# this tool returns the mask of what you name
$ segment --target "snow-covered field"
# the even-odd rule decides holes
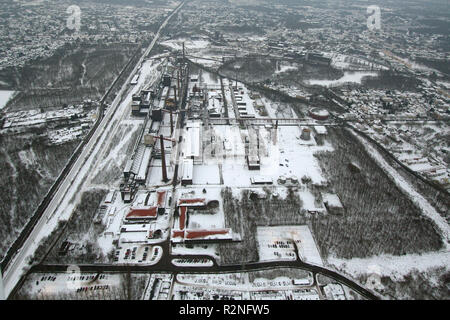
[[[362,78],[367,77],[376,77],[378,74],[375,72],[345,72],[343,77],[340,78],[336,80],[309,80],[305,82],[310,85],[331,86],[338,86],[344,84],[348,82],[351,82],[360,84],[362,80]]]
[[[220,174],[218,165],[194,165],[193,174],[193,184],[196,185],[220,184]]]
[[[404,276],[414,270],[421,272],[424,272],[432,268],[443,267],[448,271],[450,268],[450,251],[438,251],[421,254],[410,254],[402,256],[385,255],[375,256],[367,258],[363,258],[341,259],[333,257],[328,257],[328,264],[332,265],[338,270],[344,271],[356,278],[361,275],[373,273],[375,272],[381,276],[388,276],[395,280],[402,280]]]
[[[277,74],[289,71],[296,70],[298,69],[298,66],[290,65],[284,65],[280,66],[279,70],[277,70],[276,69],[275,74]]]
[[[283,175],[287,177],[294,175],[300,180],[303,176],[309,176],[314,184],[322,184],[326,183],[326,179],[323,176],[319,164],[313,154],[320,151],[333,151],[332,147],[328,142],[322,146],[312,145],[305,145],[303,140],[300,139],[301,132],[299,127],[288,126],[279,128],[280,164],[284,164],[283,166],[279,166],[279,175]]]
[[[161,45],[169,47],[173,49],[181,51],[183,47],[183,42],[185,46],[185,50],[194,49],[203,49],[208,47],[209,43],[209,41],[205,40],[194,40],[183,38],[179,38],[181,39],[168,40],[161,42]]]

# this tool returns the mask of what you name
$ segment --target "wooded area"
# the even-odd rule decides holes
[[[436,232],[434,224],[428,217],[424,216],[419,208],[398,188],[375,162],[351,133],[341,128],[329,128],[329,137],[336,151],[316,154],[321,167],[334,190],[339,196],[345,208],[345,214],[341,216],[329,215],[325,217],[317,217],[312,220],[313,231],[323,256],[333,255],[342,258],[365,257],[380,254],[386,254],[401,255],[409,253],[417,253],[440,249],[443,245],[440,235]],[[361,168],[360,172],[351,171],[348,166],[351,162],[355,163]]]

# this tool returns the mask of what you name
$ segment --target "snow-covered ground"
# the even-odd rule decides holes
[[[303,205],[303,209],[310,211],[325,212],[326,210],[322,203],[316,203],[314,195],[309,191],[307,190],[300,190],[299,192],[299,196],[302,201]]]
[[[14,95],[15,91],[4,90],[0,90],[0,109],[4,108],[9,100],[10,100],[13,95]]]
[[[299,279],[293,279],[284,276],[280,276],[273,279],[257,278],[250,282],[248,272],[245,273],[235,273],[213,274],[178,274],[176,277],[176,281],[181,284],[195,285],[199,285],[217,288],[243,290],[267,290],[282,289],[295,288],[301,286],[306,286],[312,284],[312,276]],[[296,285],[292,280],[295,280]]]
[[[279,67],[281,68],[280,69],[275,71],[275,74],[277,74],[289,71],[296,70],[298,69],[298,66],[290,65],[283,65]]]
[[[450,251],[450,227],[448,223],[424,197],[418,192],[391,166],[385,161],[381,154],[364,139],[352,130],[351,131],[362,144],[367,151],[384,171],[389,175],[397,186],[406,193],[415,204],[422,210],[423,214],[429,217],[434,222],[441,234],[447,251]]]
[[[161,41],[161,45],[169,47],[176,50],[182,50],[183,46],[183,42],[186,50],[193,49],[203,49],[208,47],[209,43],[209,41],[205,40],[193,40],[184,38],[180,38],[178,39],[167,40],[162,42]]]
[[[101,297],[101,291],[109,291],[114,288],[119,289],[121,284],[120,274],[102,274],[96,279],[96,273],[71,273],[68,269],[68,273],[35,273],[30,275],[28,282],[31,284],[27,293],[34,297],[38,298],[39,296],[56,298],[62,294],[73,294],[81,298],[88,296],[96,297],[99,293]]]
[[[300,140],[301,130],[296,126],[281,126],[276,130],[272,128],[267,129],[263,127],[257,130],[242,130],[237,126],[213,126],[211,135],[216,138],[215,143],[208,146],[211,150],[205,148],[203,163],[207,164],[212,173],[208,177],[208,183],[217,183],[217,173],[214,164],[220,164],[219,171],[222,175],[225,185],[233,187],[250,187],[250,179],[257,176],[263,175],[271,178],[274,184],[277,184],[277,180],[281,175],[287,178],[294,176],[299,180],[305,176],[310,177],[313,183],[320,185],[327,182],[313,153],[321,151],[333,151],[332,146],[327,142],[322,146],[316,145],[313,132],[309,141]],[[245,154],[245,136],[253,136],[259,134],[260,147],[259,154],[261,170],[248,170]],[[213,148],[216,152],[214,157],[208,156]],[[205,181],[206,175],[201,174],[199,181]],[[194,168],[194,182],[196,179],[195,174],[196,170]]]
[[[315,145],[315,141],[312,145],[308,145],[300,138],[301,132],[300,128],[296,126],[279,127],[279,139],[280,159],[278,173],[287,177],[294,175],[300,180],[303,176],[309,176],[314,184],[322,184],[326,183],[326,179],[323,177],[322,172],[316,158],[314,157],[314,153],[321,151],[333,151],[332,147],[328,142],[321,146]],[[313,140],[313,134],[311,134],[312,138]]]
[[[146,86],[151,77],[156,79],[156,67],[151,60],[147,60],[142,65],[140,72],[139,83],[130,90],[127,90],[128,86],[127,81],[115,98],[111,106],[107,111],[99,127],[79,158],[71,170],[62,187],[61,186],[44,216],[39,222],[39,228],[35,228],[33,232],[40,232],[36,236],[30,239],[26,247],[20,253],[20,261],[16,257],[12,264],[19,264],[27,256],[32,254],[36,249],[43,238],[51,233],[57,225],[59,220],[68,220],[77,204],[80,202],[83,192],[90,189],[88,178],[92,179],[96,176],[93,174],[105,168],[99,167],[100,162],[118,126],[121,120],[130,113],[130,103],[132,99],[132,95],[138,92]],[[12,266],[4,276],[5,280],[5,291],[9,294],[23,270],[20,266]],[[124,99],[120,100],[123,92]],[[130,74],[130,79],[134,74]]]
[[[305,82],[310,85],[331,86],[336,86],[344,84],[348,82],[358,83],[360,84],[362,80],[362,78],[367,77],[376,77],[378,74],[375,72],[345,72],[343,77],[340,78],[336,80],[309,80]]]
[[[304,225],[300,225],[296,226],[289,226],[257,227],[257,235],[258,249],[260,261],[287,260],[296,260],[297,256],[295,253],[294,241],[296,244],[298,249],[299,257],[302,261],[313,264],[322,266],[323,264],[320,254],[308,226]]]
[[[186,245],[182,244],[178,244],[171,246],[171,254],[174,255],[205,255],[210,256],[216,259],[216,260],[219,259],[219,253],[218,244],[214,244],[212,243],[210,244],[193,244],[188,247]]]
[[[207,193],[203,193],[203,187],[187,187],[185,188],[180,188],[177,194],[177,199],[190,198],[204,198],[208,201],[216,200],[219,201],[219,207],[214,210],[214,212],[203,213],[201,210],[192,211],[188,211],[188,224],[187,228],[191,230],[200,229],[217,229],[224,228],[225,226],[224,214],[221,193],[222,187],[209,187],[205,189]],[[178,218],[174,218],[174,226],[178,226]],[[203,254],[202,252],[197,254]]]
[[[214,265],[212,260],[206,259],[194,259],[185,258],[181,259],[172,259],[172,264],[176,266],[183,267],[211,267]]]
[[[220,174],[218,165],[194,165],[193,174],[193,184],[196,185],[220,184]]]
[[[410,254],[402,256],[384,255],[375,256],[367,258],[363,258],[341,259],[333,257],[328,257],[328,264],[332,265],[338,270],[344,271],[356,278],[361,275],[373,273],[375,272],[381,276],[388,276],[395,280],[402,280],[404,276],[414,270],[421,272],[424,272],[432,268],[443,267],[448,271],[450,268],[450,251],[437,251],[421,254]]]
[[[125,125],[123,120],[118,129],[120,130],[120,139],[119,143],[112,144],[112,141],[110,146],[111,150],[106,154],[100,163],[93,175],[94,177],[101,170],[105,170],[102,168],[109,168],[114,162],[119,168],[123,168],[125,162],[128,157],[126,152],[128,147],[130,143],[135,143],[131,139],[136,132],[140,129],[140,125],[142,124],[142,120],[138,119],[139,120],[129,120]]]
[[[196,213],[192,214],[189,214],[189,222],[187,228],[192,230],[199,229],[216,229],[223,228],[224,223],[220,216],[215,214],[207,214]]]

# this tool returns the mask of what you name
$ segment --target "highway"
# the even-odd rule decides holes
[[[27,259],[33,254],[43,237],[43,233],[48,234],[53,230],[61,218],[68,219],[66,210],[70,210],[71,191],[77,194],[86,180],[88,173],[87,169],[96,159],[96,154],[95,150],[102,147],[102,143],[109,134],[109,128],[116,123],[112,121],[121,103],[123,94],[128,89],[130,81],[137,71],[146,57],[153,48],[163,30],[169,21],[184,5],[184,0],[178,7],[173,10],[171,14],[167,16],[147,48],[137,63],[109,108],[99,125],[86,144],[64,180],[57,189],[44,212],[21,247],[15,254],[3,272],[3,280],[5,288],[5,296],[8,296],[22,276],[28,265]]]

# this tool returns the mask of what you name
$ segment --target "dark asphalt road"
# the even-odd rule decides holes
[[[225,273],[236,272],[253,271],[261,269],[284,267],[299,268],[317,274],[321,274],[331,278],[347,286],[365,298],[371,300],[378,300],[381,298],[360,285],[351,279],[348,278],[335,271],[319,266],[309,264],[299,260],[291,261],[253,262],[230,265],[219,265],[213,257],[205,255],[177,255],[167,254],[169,251],[169,240],[157,245],[163,246],[163,252],[166,253],[157,264],[150,266],[146,265],[118,264],[113,265],[109,264],[77,264],[82,272],[133,272],[137,273],[158,272],[183,273]],[[177,266],[173,265],[171,261],[177,258],[186,258],[191,259],[196,258],[207,259],[213,261],[213,267],[195,267]],[[28,273],[43,272],[65,272],[69,266],[68,264],[42,264],[33,266]]]

